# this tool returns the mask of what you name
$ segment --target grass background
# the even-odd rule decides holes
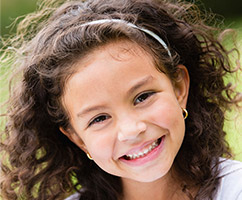
[[[235,159],[238,160],[242,161],[242,115],[241,111],[233,111],[227,113],[228,119],[225,123],[224,130],[228,133],[227,137],[227,141],[228,141],[233,151]],[[225,28],[226,27],[235,29],[237,32],[237,46],[239,50],[240,54],[240,64],[242,64],[242,17],[238,17],[236,18],[231,18],[226,20]],[[231,82],[233,82],[236,86],[237,84],[237,91],[242,92],[242,71],[240,71],[236,74],[237,75],[232,77],[228,77],[226,81]],[[229,42],[225,45],[229,48],[228,49],[232,47],[232,46],[231,42]]]

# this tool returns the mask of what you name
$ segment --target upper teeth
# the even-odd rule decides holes
[[[129,159],[134,159],[142,157],[146,155],[150,152],[156,147],[158,146],[158,140],[155,141],[150,145],[146,148],[140,152],[132,154],[129,154],[125,156]]]

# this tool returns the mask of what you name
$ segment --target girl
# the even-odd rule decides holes
[[[77,192],[66,199],[119,200],[188,200],[194,199],[205,200],[237,200],[242,199],[242,163],[220,157],[230,158],[230,150],[224,138],[226,134],[223,130],[224,114],[230,105],[238,105],[240,98],[230,85],[225,85],[223,77],[233,71],[227,52],[214,35],[216,30],[204,24],[195,6],[184,2],[174,2],[154,0],[92,0],[84,2],[80,0],[62,2],[45,0],[37,14],[28,16],[19,26],[18,36],[14,40],[13,46],[18,54],[14,65],[19,68],[22,74],[21,79],[10,97],[5,130],[2,137],[2,178],[1,185],[3,199],[65,199],[72,191]],[[36,25],[37,20],[41,21]]]

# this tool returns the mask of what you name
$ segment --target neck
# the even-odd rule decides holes
[[[166,176],[152,182],[140,182],[129,179],[125,179],[125,178],[122,179],[123,187],[123,196],[122,200],[145,200],[149,199],[156,200],[189,200],[188,196],[182,191],[182,187],[180,182],[178,182],[168,174]],[[196,191],[198,190],[193,190]]]

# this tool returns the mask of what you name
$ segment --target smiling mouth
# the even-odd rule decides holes
[[[147,147],[143,150],[139,152],[132,154],[128,154],[121,157],[122,158],[126,160],[134,160],[140,158],[141,158],[147,155],[158,146],[159,146],[162,140],[162,137],[158,139],[152,143]]]

